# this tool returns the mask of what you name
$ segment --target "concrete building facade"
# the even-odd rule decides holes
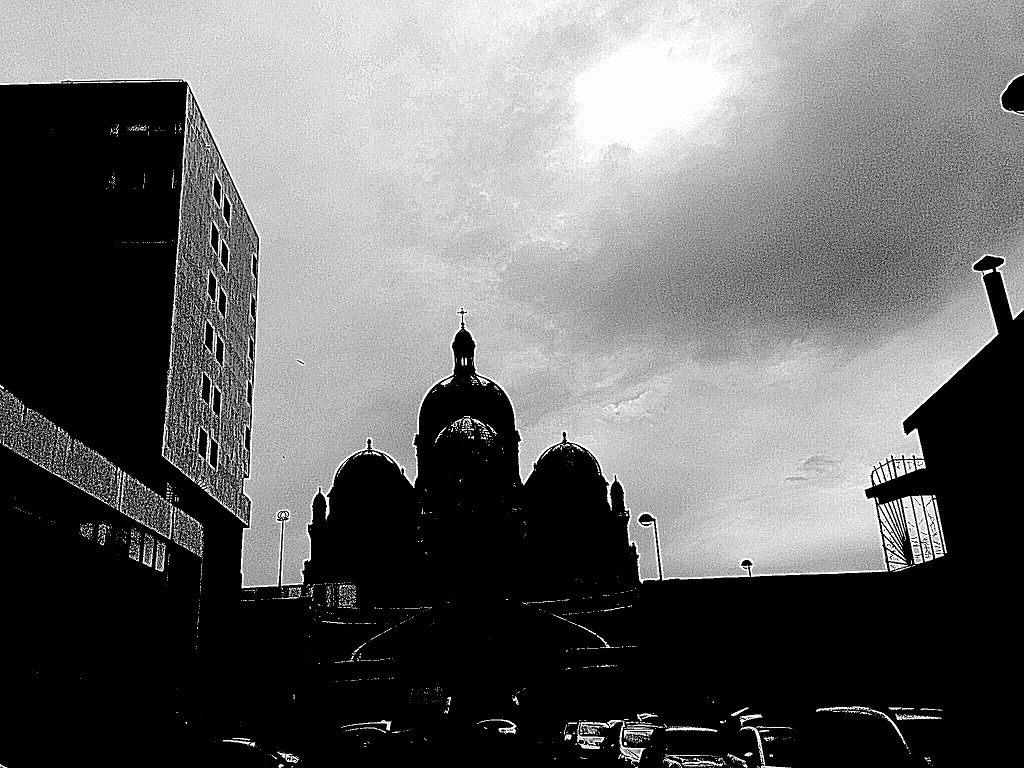
[[[119,666],[127,658],[146,659],[172,688],[175,674],[232,653],[231,616],[241,584],[242,534],[251,512],[243,484],[249,472],[256,335],[258,235],[189,85],[184,80],[3,85],[0,89],[10,119],[0,129],[16,189],[8,206],[6,279],[0,283],[0,313],[6,333],[0,368],[0,466],[5,477],[2,513],[7,534],[0,549],[15,577],[30,578],[61,595],[59,612],[37,590],[15,602],[10,615],[33,649],[31,667],[44,676],[65,664],[68,632],[90,647],[97,668]]]

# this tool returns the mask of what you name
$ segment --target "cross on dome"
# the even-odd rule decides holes
[[[465,315],[468,314],[464,307],[461,307],[457,314],[460,314],[461,318],[461,328],[465,330]]]

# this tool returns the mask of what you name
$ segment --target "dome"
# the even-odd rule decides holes
[[[568,441],[566,433],[562,432],[562,442],[549,447],[541,454],[534,466],[534,473],[557,474],[566,477],[577,477],[592,476],[596,478],[603,478],[600,466],[595,456],[582,446]]]
[[[405,480],[403,471],[390,455],[372,448],[372,441],[368,439],[366,449],[352,454],[343,461],[336,472],[332,486],[327,496],[332,496],[345,485],[354,484],[364,485],[394,478],[401,478]]]
[[[468,416],[464,416],[454,421],[439,434],[435,442],[437,447],[470,447],[489,448],[497,443],[497,436],[494,430],[486,423]]]
[[[488,425],[499,434],[505,435],[514,433],[514,412],[511,402],[500,386],[491,380],[475,373],[461,373],[450,376],[434,385],[424,398],[419,415],[419,433],[422,439],[430,443],[434,442],[441,431],[457,420],[468,415]]]
[[[474,358],[476,343],[464,324],[456,333],[452,345],[454,356],[454,370],[452,375],[436,383],[425,396],[420,409],[417,445],[431,446],[442,431],[455,421],[467,415],[488,425],[505,441],[515,434],[514,413],[511,402],[500,386],[493,381],[476,373]]]

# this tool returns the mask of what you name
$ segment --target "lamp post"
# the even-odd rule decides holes
[[[748,577],[752,577],[752,573],[751,571],[753,564],[749,559],[744,559],[740,564],[741,567],[746,569],[748,573]]]
[[[289,519],[291,513],[287,510],[281,510],[277,512],[277,519],[281,524],[280,550],[279,565],[279,584],[278,582],[279,591],[282,587],[283,559],[283,544],[285,524]]]
[[[637,521],[640,525],[645,527],[653,525],[654,528],[659,577],[659,581],[663,581],[662,561],[660,551],[660,542],[658,532],[657,521],[655,517],[647,513],[643,513],[638,517]]]

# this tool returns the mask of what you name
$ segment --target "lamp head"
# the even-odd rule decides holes
[[[289,520],[290,516],[290,512],[287,510],[281,510],[277,512],[277,522],[285,522]]]
[[[649,526],[655,523],[655,519],[653,516],[647,513],[643,513],[638,517],[637,522],[642,526]]]

